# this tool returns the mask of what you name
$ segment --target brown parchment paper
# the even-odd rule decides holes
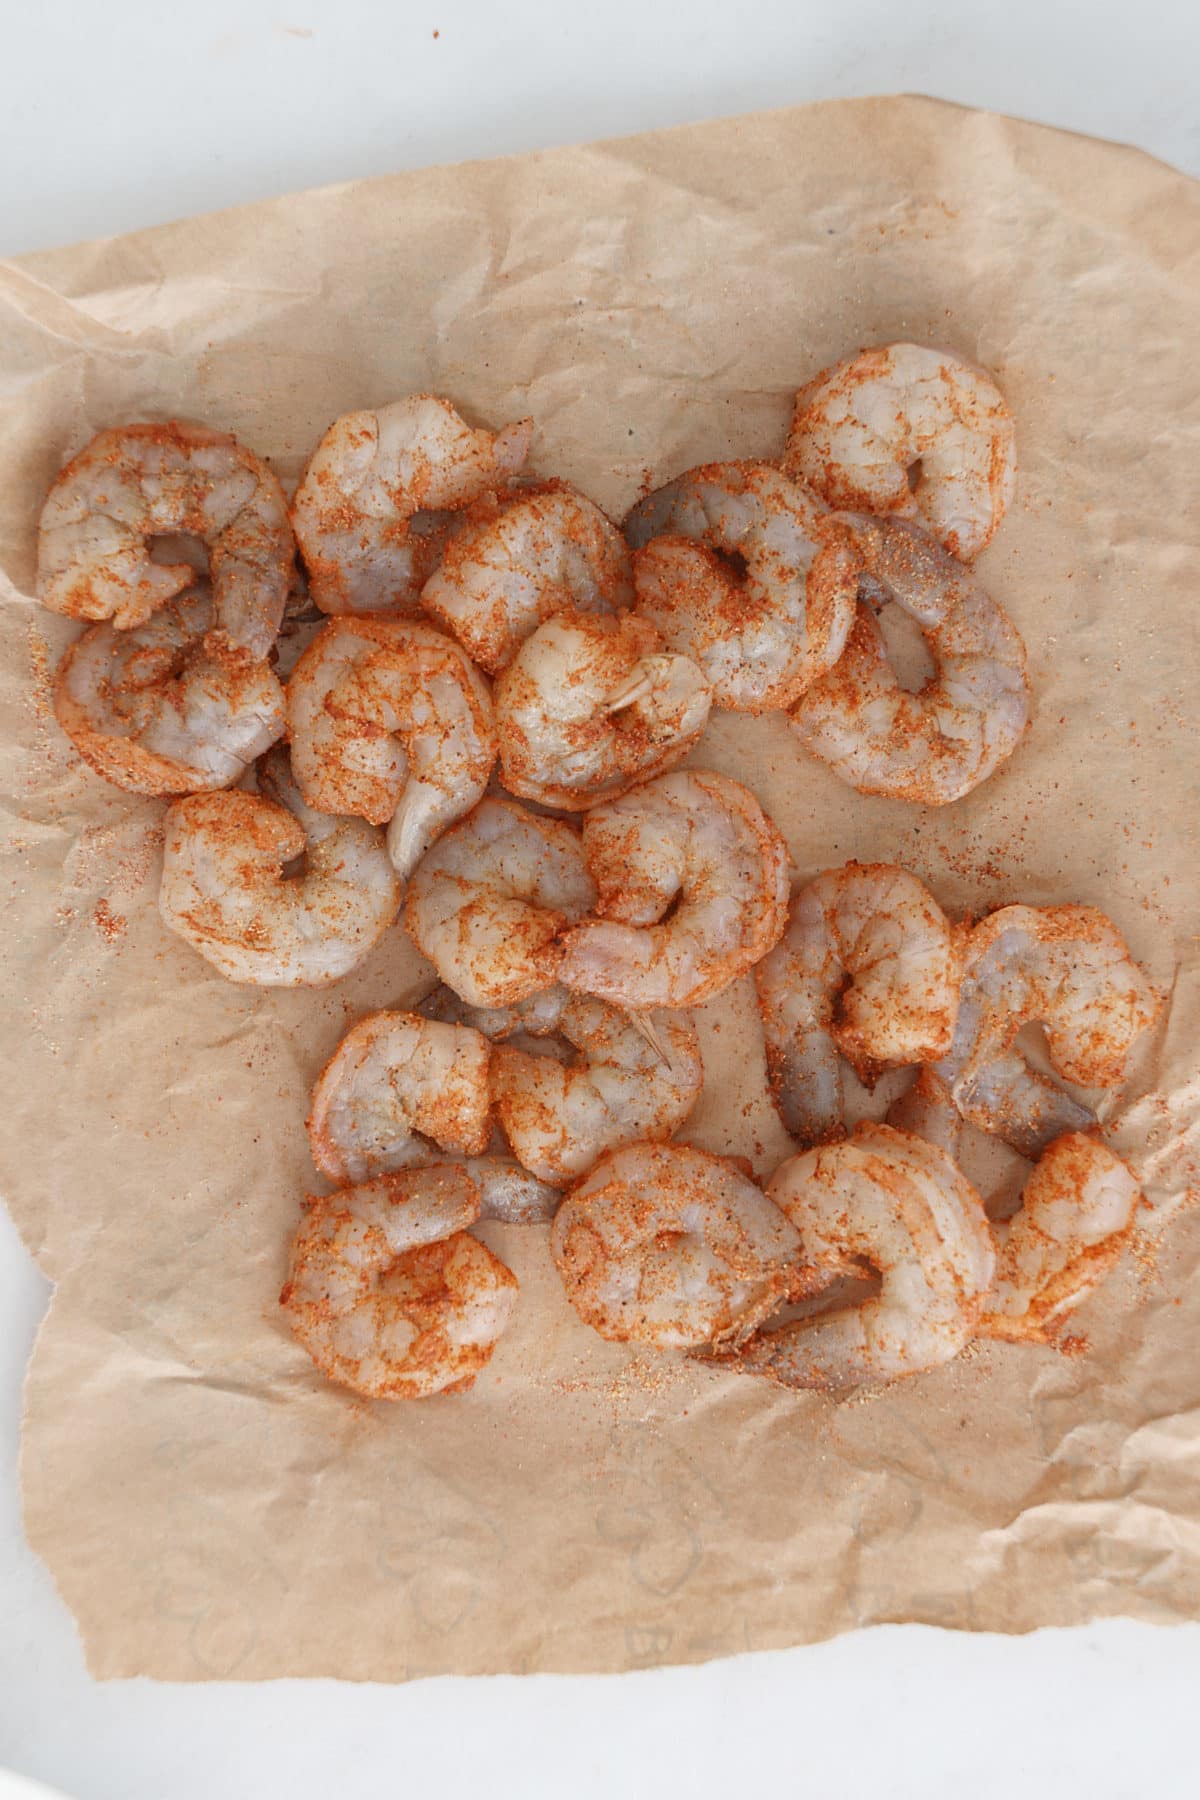
[[[1200,189],[1139,153],[921,99],[834,104],[331,189],[20,261],[0,270],[0,690],[6,908],[0,945],[6,1096],[0,1115],[0,1182],[25,1240],[58,1287],[29,1372],[23,1470],[27,1530],[77,1617],[95,1673],[183,1678],[619,1669],[813,1640],[860,1623],[901,1619],[1007,1632],[1115,1613],[1176,1620],[1200,1606],[1200,1231],[1185,1202],[1199,1148],[1196,807]],[[191,415],[235,431],[290,477],[334,414],[421,388],[448,394],[482,422],[533,414],[536,459],[620,514],[647,481],[709,458],[779,453],[796,383],[853,347],[900,336],[950,346],[996,370],[1019,422],[1020,495],[980,571],[1026,635],[1037,720],[1012,763],[960,805],[936,813],[855,795],[798,749],[780,718],[717,716],[693,759],[746,780],[784,829],[800,874],[853,856],[903,861],[954,910],[1075,900],[1104,906],[1169,996],[1169,1009],[1108,1112],[1150,1198],[1138,1250],[1076,1318],[1074,1353],[991,1345],[940,1371],[846,1405],[603,1344],[565,1306],[541,1232],[485,1227],[523,1285],[517,1322],[469,1395],[409,1405],[364,1405],[318,1380],[275,1306],[298,1199],[312,1179],[302,1124],[312,1077],[357,1013],[417,997],[429,977],[399,930],[351,979],[319,995],[234,988],[161,930],[155,912],[161,809],[93,779],[71,754],[46,710],[46,673],[72,629],[31,603],[36,512],[54,472],[97,428],[130,418]],[[749,1153],[764,1175],[790,1148],[764,1099],[761,1036],[746,982],[702,1013],[708,1084],[686,1138]],[[1013,1168],[990,1164],[989,1186],[1012,1191]]]

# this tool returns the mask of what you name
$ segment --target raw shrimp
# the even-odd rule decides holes
[[[207,549],[215,619],[206,639],[209,653],[224,658],[260,660],[268,654],[279,629],[293,569],[293,544],[283,492],[269,468],[233,437],[193,423],[129,425],[100,433],[60,472],[41,513],[38,548],[38,596],[49,609],[89,620],[110,620],[121,629],[145,624],[157,608],[195,583],[197,570],[189,560],[153,561],[154,539],[195,538]]]
[[[596,893],[578,833],[567,823],[534,815],[510,800],[488,797],[467,818],[445,832],[417,866],[406,899],[406,925],[417,946],[432,961],[441,979],[472,1006],[507,1005],[552,984],[557,978],[563,932],[591,909]]]
[[[551,1248],[570,1303],[584,1321],[606,1339],[687,1348],[741,1341],[788,1292],[801,1249],[796,1231],[753,1182],[728,1160],[677,1144],[633,1143],[606,1153],[564,1197],[551,1230]]]
[[[705,1077],[695,1028],[688,1018],[659,1011],[648,1016],[658,1049],[629,1016],[609,1004],[556,986],[510,1008],[458,1008],[456,1015],[494,1040],[489,1084],[501,1126],[518,1159],[543,1181],[563,1183],[581,1175],[603,1151],[634,1139],[667,1139],[685,1121],[699,1095]],[[565,1046],[566,1061],[546,1052],[547,1041]],[[439,1013],[446,1017],[447,1000],[440,1001]]]
[[[922,520],[945,549],[963,560],[973,560],[990,540],[1014,495],[1016,466],[1013,419],[999,390],[986,372],[942,350],[898,343],[867,350],[822,372],[798,392],[784,463],[787,472],[816,490],[831,505]]]
[[[782,837],[748,790],[735,780],[709,771],[673,771],[585,814],[582,847],[599,892],[596,917],[565,933],[558,979],[567,985],[628,1007],[690,1006],[712,997],[749,969],[779,940],[787,920],[788,854]]]
[[[406,878],[439,833],[475,805],[484,793],[497,756],[491,697],[485,682],[456,643],[422,621],[340,618],[328,622],[301,657],[286,688],[293,771],[308,803],[329,814],[351,814],[388,827],[388,848],[398,872]]]
[[[165,603],[142,625],[120,630],[105,622],[89,628],[69,647],[55,675],[54,710],[59,723],[85,761],[100,775],[128,791],[159,795],[204,791],[226,787],[240,779],[249,765],[284,733],[284,691],[268,663],[214,659],[203,646],[214,620],[211,599],[205,590],[192,587]]]
[[[446,546],[443,561],[422,590],[421,606],[461,642],[475,662],[494,676],[508,665],[521,642],[540,624],[563,608],[608,614],[633,604],[628,549],[613,523],[590,501],[561,484],[551,486],[517,499],[497,513],[468,522]]]
[[[864,1123],[847,1140],[808,1151],[781,1164],[767,1187],[768,1198],[784,1212],[800,1237],[812,1295],[867,1267],[880,1276],[878,1296],[762,1331],[738,1354],[738,1366],[790,1386],[831,1390],[894,1379],[952,1360],[973,1336],[995,1266],[994,1246],[981,1199],[947,1155],[928,1143],[884,1125]]]
[[[419,393],[376,409],[348,413],[333,421],[311,456],[292,504],[292,522],[307,572],[311,597],[326,614],[417,613],[420,589],[439,558],[455,514],[478,497],[504,484],[525,462],[533,423],[526,418],[494,432],[469,427],[447,400]]]
[[[715,705],[753,712],[786,707],[838,660],[854,619],[859,558],[852,536],[815,498],[767,463],[729,462],[696,467],[638,503],[625,521],[626,536],[635,548],[634,575],[639,613],[657,627],[670,647],[696,659],[712,686]]]
[[[272,751],[259,765],[260,786],[279,798],[238,790],[187,797],[174,803],[167,814],[159,908],[163,922],[231,980],[265,986],[325,985],[348,973],[371,949],[397,917],[402,889],[378,831],[361,820],[326,818],[306,806],[290,781],[284,756]],[[285,877],[285,865],[307,852],[305,872]]]
[[[627,791],[632,785],[676,764],[698,739],[708,719],[711,693],[701,669],[686,656],[663,653],[660,635],[651,625],[628,613],[617,618],[564,611],[542,624],[523,644],[496,684],[495,701],[501,780],[513,794],[559,808],[581,810]]]
[[[916,694],[903,688],[890,661],[882,632],[870,608],[862,604],[840,662],[802,697],[790,716],[801,741],[855,789],[927,805],[942,805],[960,798],[988,777],[1015,750],[1029,722],[1029,694],[1023,641],[1001,608],[976,583],[968,570],[939,548],[920,527],[903,520],[874,520],[862,515],[847,515],[863,553],[868,577],[879,585],[868,590],[897,605],[919,625],[938,671]]]
[[[543,1220],[553,1215],[559,1193],[519,1165],[502,1144],[494,1142],[489,1081],[490,1048],[487,1039],[471,1026],[407,1012],[378,1012],[358,1022],[343,1039],[314,1087],[308,1126],[312,1158],[320,1172],[335,1181],[361,1181],[378,1174],[451,1161],[463,1166],[480,1190],[481,1216],[512,1222]]]
[[[806,1145],[822,1142],[841,1134],[844,1091],[839,1053],[869,1087],[886,1068],[933,1061],[950,1047],[957,1015],[959,971],[951,926],[932,896],[914,875],[888,864],[851,863],[819,875],[794,895],[784,938],[753,970],[765,1032],[768,1073],[775,1105],[786,1128]]]
[[[1000,1241],[997,1277],[979,1325],[979,1334],[1019,1341],[1049,1341],[1054,1326],[1092,1291],[1119,1258],[1129,1240],[1140,1188],[1126,1164],[1095,1137],[1070,1132],[1050,1143],[1027,1180],[1016,1216],[994,1228]]]
[[[953,1044],[936,1066],[962,1116],[980,1129],[997,1135],[1028,1157],[1035,1158],[1061,1133],[1083,1131],[1097,1122],[1093,1111],[1028,1064],[1013,1042],[1024,1023],[1037,1022],[1044,1025],[1051,1064],[1065,1080],[1082,1086],[1112,1088],[1121,1082],[1130,1049],[1156,1016],[1159,1002],[1113,923],[1097,909],[1072,904],[1044,909],[1013,904],[990,915],[965,936],[959,1016]]]
[[[479,1190],[463,1168],[445,1165],[393,1174],[308,1201],[291,1249],[288,1279],[279,1297],[296,1336],[326,1378],[372,1399],[412,1399],[467,1389],[490,1359],[512,1313],[519,1284],[509,1268],[464,1229],[480,1217]]]

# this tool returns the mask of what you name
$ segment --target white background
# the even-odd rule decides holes
[[[420,0],[207,0],[193,7],[154,0],[56,0],[52,7],[0,0],[6,82],[0,117],[0,256],[325,182],[827,97],[915,90],[1134,143],[1200,173],[1200,9],[1193,0],[1008,0],[980,11],[968,0],[697,0],[667,8],[650,0]],[[1120,1623],[1012,1640],[886,1627],[799,1651],[619,1678],[435,1680],[396,1690],[321,1682],[174,1687],[138,1682],[98,1685],[87,1679],[71,1619],[23,1541],[15,1481],[21,1376],[46,1299],[46,1287],[0,1210],[0,1763],[58,1784],[80,1800],[235,1800],[260,1797],[529,1796],[671,1800],[760,1793],[1001,1797],[1013,1791],[1097,1800],[1194,1795],[1200,1625],[1165,1631]]]

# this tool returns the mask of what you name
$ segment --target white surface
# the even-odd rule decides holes
[[[196,8],[146,0],[63,0],[41,9],[5,0],[5,100],[0,112],[0,256],[292,189],[439,160],[498,153],[818,98],[913,89],[1139,144],[1194,172],[1200,164],[1200,11],[1191,0],[1009,0],[980,14],[969,0],[690,0],[683,26],[641,0],[583,6],[495,0],[208,0]],[[793,1652],[620,1678],[433,1681],[395,1690],[320,1682],[171,1687],[142,1682],[96,1685],[87,1678],[70,1618],[21,1536],[15,1472],[20,1379],[48,1290],[0,1211],[0,1761],[88,1800],[239,1800],[239,1796],[468,1796],[638,1800],[819,1791],[928,1800],[964,1788],[977,1800],[1024,1792],[1099,1800],[1194,1795],[1194,1703],[1200,1687],[1200,1626],[1158,1631],[1123,1623],[1011,1640],[888,1627]]]

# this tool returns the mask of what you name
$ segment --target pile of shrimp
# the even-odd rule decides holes
[[[1013,416],[990,374],[946,350],[889,343],[816,373],[797,393],[788,439],[763,456],[674,470],[618,523],[567,481],[533,472],[534,420],[473,424],[445,397],[414,394],[332,420],[288,497],[269,463],[229,434],[183,420],[112,427],[78,450],[52,485],[40,519],[36,592],[44,607],[84,623],[54,677],[54,712],[89,776],[168,802],[158,912],[181,945],[180,980],[220,977],[256,988],[335,984],[403,930],[431,969],[423,999],[360,1016],[327,1051],[312,1089],[307,1135],[318,1189],[304,1200],[280,1300],[295,1337],[323,1377],[370,1400],[460,1393],[514,1349],[519,1233],[545,1233],[567,1307],[605,1339],[684,1351],[724,1370],[836,1393],[936,1368],[978,1338],[1045,1345],[1118,1261],[1133,1232],[1139,1182],[1107,1140],[1160,1004],[1113,922],[1090,905],[1006,905],[980,921],[951,919],[914,873],[884,862],[801,870],[751,787],[709,764],[704,737],[713,710],[779,714],[794,735],[798,782],[826,767],[851,788],[910,807],[956,805],[1019,752],[1032,714],[1025,645],[975,566],[1014,499]],[[687,1140],[705,1086],[703,1008],[741,981],[757,1001],[769,1093],[795,1151],[761,1182],[739,1154],[716,1155]],[[1030,1163],[1016,1214],[994,1221],[960,1164],[971,1131],[1000,1138]],[[892,607],[922,635],[936,670],[915,692],[898,675],[880,621]],[[881,1118],[854,1120],[880,1081],[891,1089],[908,1081]],[[1053,1076],[1028,1060],[1017,1034],[1042,1026]]]

